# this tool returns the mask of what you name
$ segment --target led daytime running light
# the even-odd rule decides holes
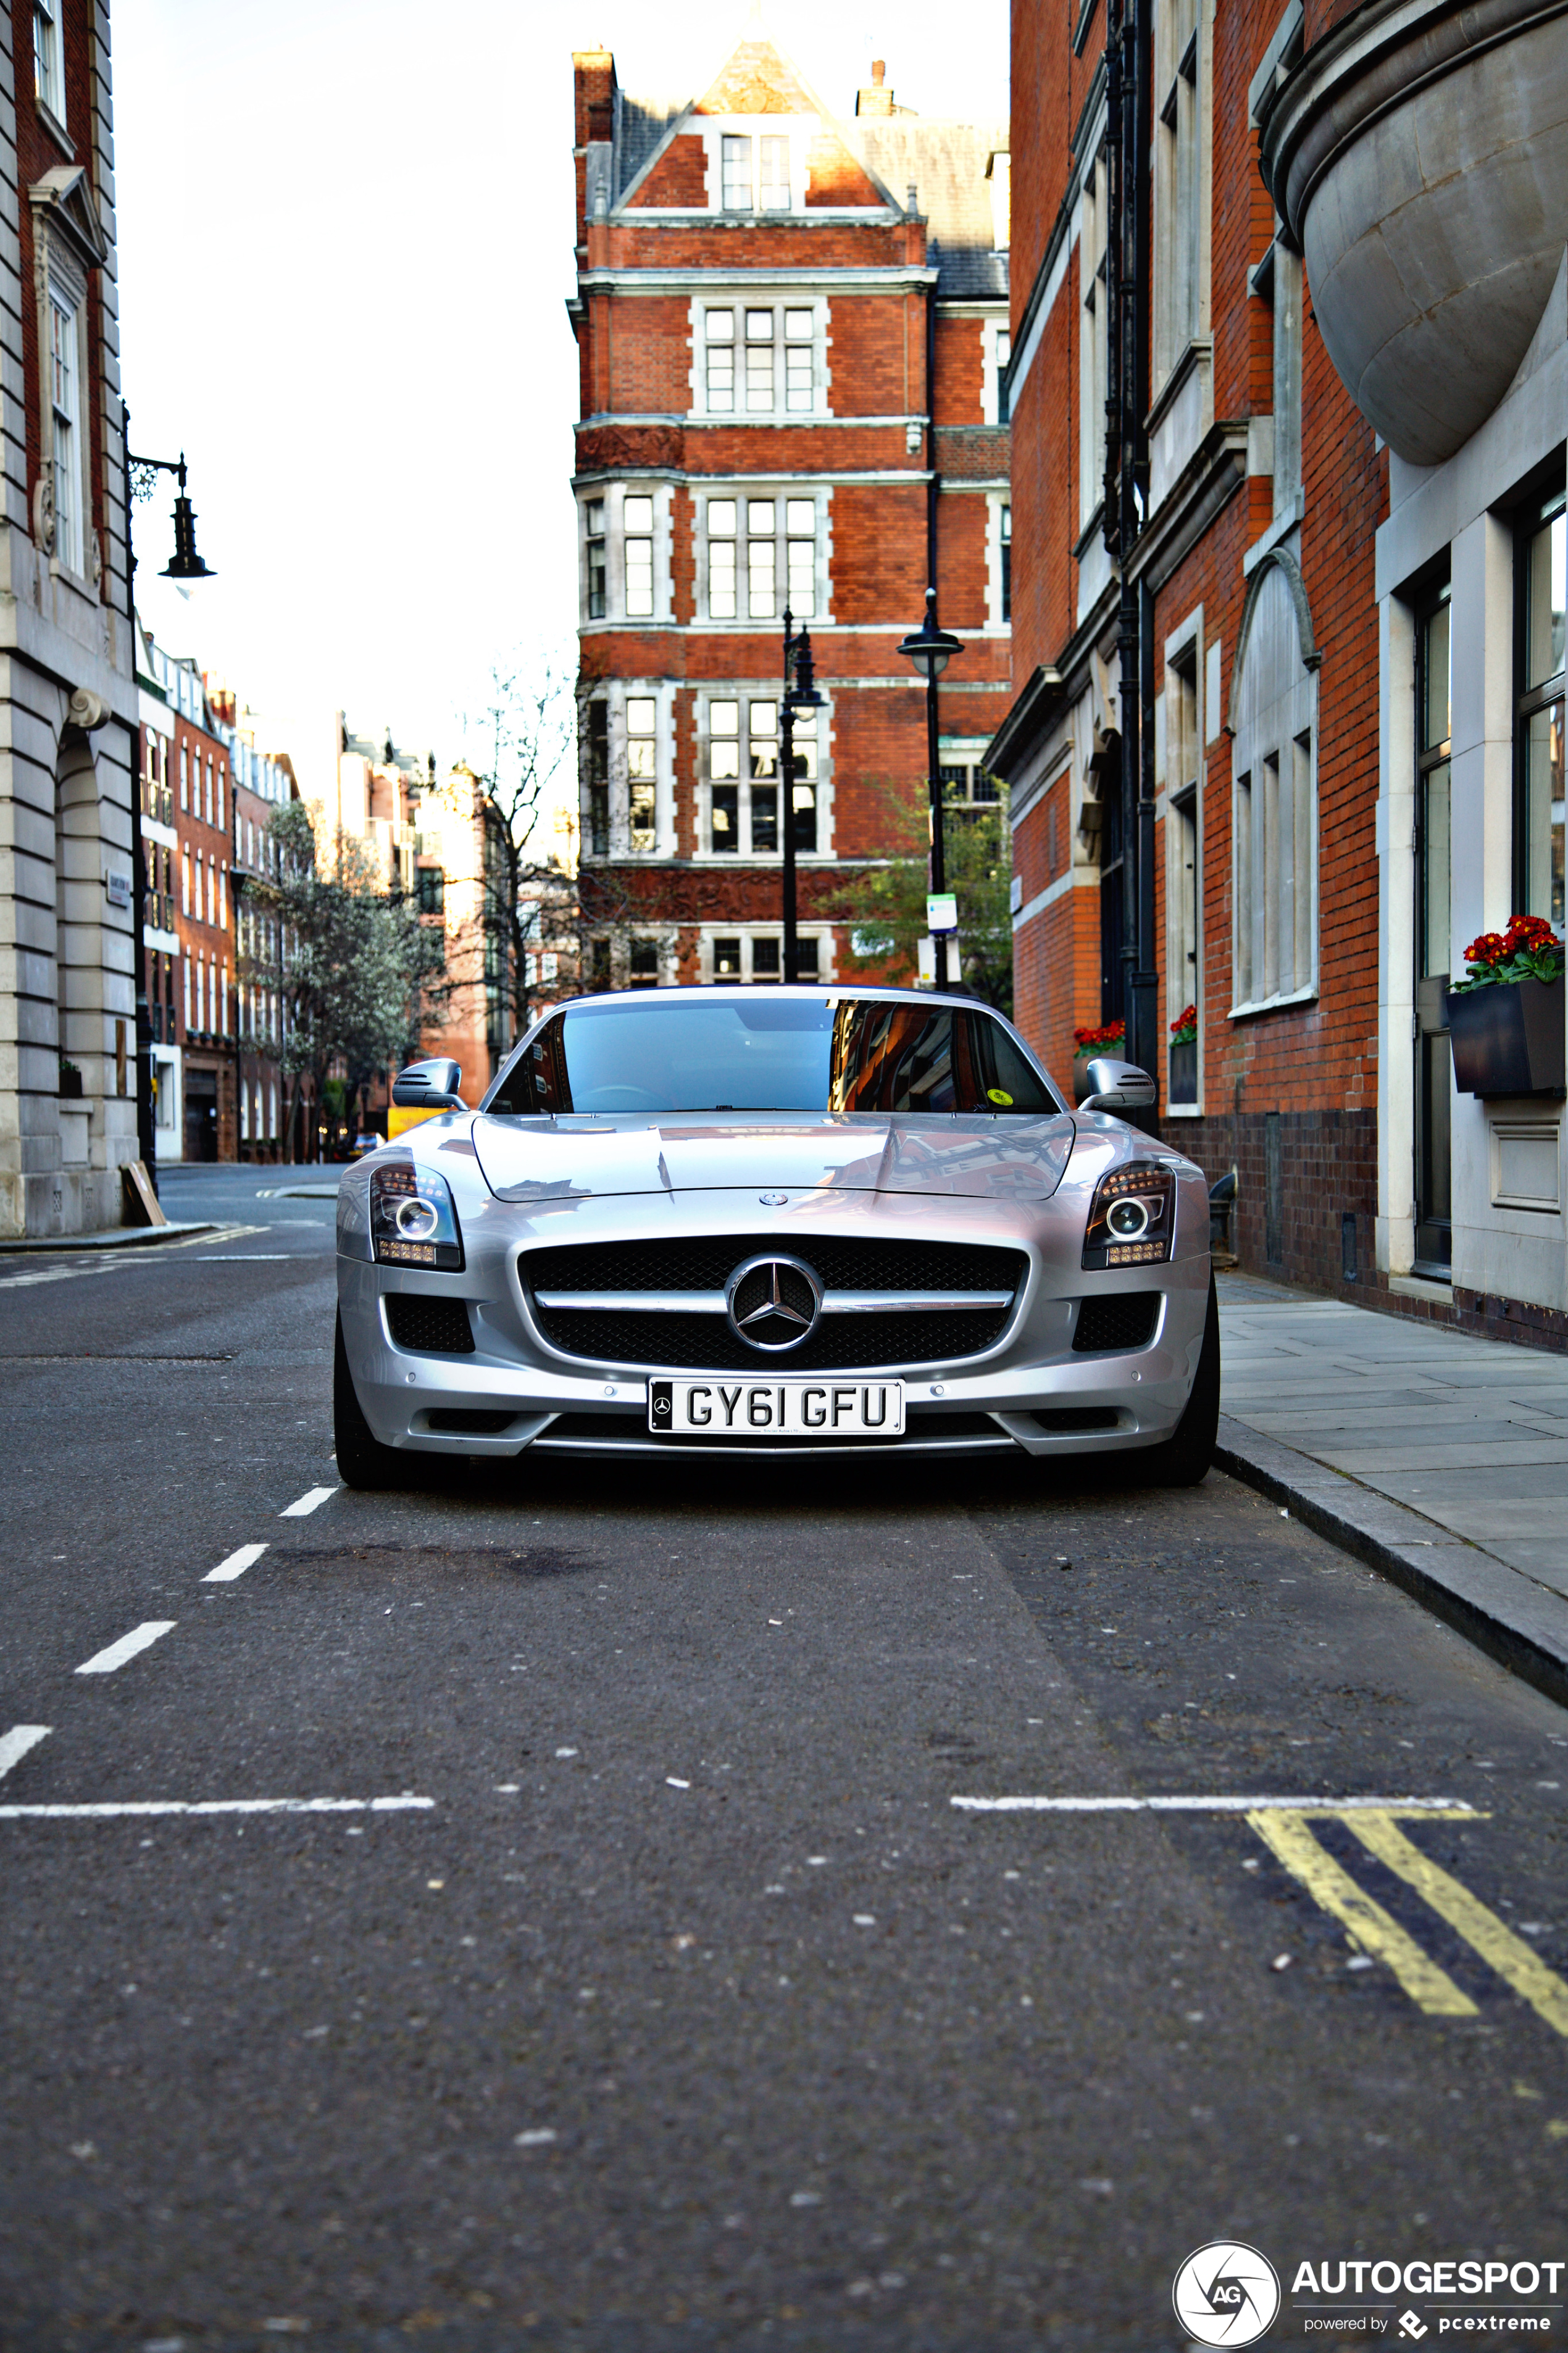
[[[465,1264],[461,1233],[450,1188],[443,1177],[406,1161],[373,1166],[370,1193],[370,1223],[375,1259],[380,1263],[420,1267],[445,1272],[461,1271]]]
[[[1093,1196],[1081,1261],[1085,1271],[1100,1271],[1124,1266],[1161,1263],[1169,1261],[1173,1239],[1175,1196],[1174,1173],[1167,1165],[1152,1161],[1138,1161],[1121,1167],[1102,1177]]]

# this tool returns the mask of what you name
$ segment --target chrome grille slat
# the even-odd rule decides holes
[[[534,1292],[535,1303],[545,1310],[639,1314],[703,1314],[722,1316],[726,1309],[724,1292],[675,1291],[579,1291],[553,1290]],[[1003,1309],[1011,1305],[1015,1293],[1010,1291],[981,1292],[922,1291],[826,1291],[823,1299],[823,1314],[919,1313]]]

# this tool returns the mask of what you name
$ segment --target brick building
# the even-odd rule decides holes
[[[243,978],[248,962],[276,944],[275,933],[245,909],[244,886],[267,860],[266,826],[276,807],[298,795],[289,761],[259,754],[238,721],[234,695],[210,685],[193,659],[171,657],[139,626],[137,638],[142,818],[147,894],[142,937],[153,1044],[156,1155],[159,1162],[279,1158],[281,1108],[278,1044],[280,1018],[278,994]]]
[[[1243,1263],[1328,1288],[1373,1274],[1378,1202],[1378,631],[1373,541],[1387,507],[1387,456],[1336,375],[1314,322],[1299,250],[1281,228],[1259,170],[1258,124],[1300,43],[1300,0],[1216,11],[1196,0],[1148,0],[1131,16],[1145,48],[1142,247],[1151,259],[1135,313],[1147,394],[1137,421],[1146,482],[1127,574],[1138,590],[1141,676],[1131,683],[1149,744],[1141,789],[1153,802],[1153,948],[1160,1041],[1194,1008],[1193,1040],[1159,1050],[1160,1123],[1211,1176],[1239,1172],[1235,1240]],[[1022,1028],[1063,1077],[1073,1063],[1075,1033],[1128,1014],[1127,828],[1121,790],[1121,567],[1107,547],[1105,448],[1119,151],[1109,151],[1105,0],[1061,16],[1016,0],[1013,13],[1015,205],[1012,406],[1017,693],[989,756],[1012,790],[1016,1005]]]
[[[13,1238],[99,1228],[120,1222],[122,1166],[137,1157],[134,1052],[132,795],[138,726],[127,590],[125,478],[119,374],[108,5],[39,0],[5,10],[0,39],[0,437],[7,622],[0,655],[0,1233]]]
[[[942,683],[942,764],[956,795],[990,791],[979,758],[1010,701],[1008,435],[1001,389],[1007,352],[1006,130],[923,120],[897,106],[879,66],[849,113],[829,113],[774,45],[757,33],[742,41],[710,90],[674,109],[622,92],[607,51],[574,56],[578,291],[571,309],[582,370],[575,475],[580,554],[581,889],[590,980],[605,985],[781,976],[780,701],[784,606],[810,628],[824,708],[796,735],[797,771],[787,797],[796,830],[802,972],[830,977],[846,942],[828,903],[853,873],[888,856],[889,794],[911,807],[926,788],[924,689],[895,651],[936,580],[942,621],[967,640]]]

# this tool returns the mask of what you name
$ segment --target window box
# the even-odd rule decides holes
[[[1182,1043],[1172,1043],[1169,1049],[1169,1102],[1173,1104],[1195,1104],[1197,1101],[1197,1043],[1195,1039]]]
[[[1479,1096],[1564,1095],[1564,982],[1561,977],[1549,983],[1533,978],[1444,994],[1450,1034],[1455,1078],[1458,1090]]]

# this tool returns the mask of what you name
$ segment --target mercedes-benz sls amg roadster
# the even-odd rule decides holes
[[[1204,1175],[1185,1156],[1113,1115],[1152,1098],[1147,1077],[1122,1062],[1092,1066],[1097,1093],[1074,1111],[1011,1025],[973,999],[927,992],[803,987],[675,988],[579,998],[548,1013],[510,1053],[476,1111],[462,1103],[457,1064],[429,1061],[399,1074],[394,1102],[430,1113],[349,1170],[339,1187],[335,1430],[339,1474],[356,1487],[405,1482],[421,1455],[668,1457],[1134,1456],[1154,1479],[1189,1484],[1206,1472],[1215,1440],[1220,1358]]]

